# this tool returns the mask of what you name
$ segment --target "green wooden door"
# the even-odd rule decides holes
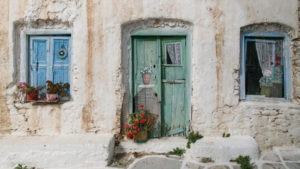
[[[186,112],[185,101],[186,96],[185,92],[186,74],[186,69],[185,38],[173,37],[167,37],[162,39],[162,75],[162,129],[163,135],[185,135],[186,119]]]
[[[185,104],[186,93],[185,88],[186,84],[186,62],[185,37],[133,37],[133,69],[132,73],[133,81],[132,87],[133,101],[133,111],[137,110],[138,106],[142,104],[149,112],[158,114],[159,118],[157,122],[155,131],[151,133],[151,137],[156,137],[170,135],[185,135],[186,118],[186,102]],[[144,84],[141,72],[146,67],[151,67],[153,72],[150,82],[150,84]]]

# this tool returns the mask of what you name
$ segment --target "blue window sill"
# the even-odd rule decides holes
[[[250,101],[265,102],[275,103],[278,102],[290,102],[291,100],[284,98],[276,98],[268,97],[261,95],[246,95],[246,98],[241,101]]]

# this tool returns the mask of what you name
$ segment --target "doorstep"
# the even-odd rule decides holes
[[[162,154],[167,153],[177,147],[186,149],[187,139],[184,137],[162,137],[160,138],[156,138],[150,139],[146,142],[144,143],[136,143],[132,140],[130,140],[126,139],[121,141],[119,145],[115,147],[115,154],[127,153],[142,152],[158,154]]]

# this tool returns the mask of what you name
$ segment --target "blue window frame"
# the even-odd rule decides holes
[[[36,87],[41,86],[45,86],[47,80],[51,80],[55,83],[61,82],[66,83],[66,82],[70,83],[69,73],[70,65],[71,54],[70,49],[70,36],[29,36],[29,50],[28,55],[29,53],[28,68],[28,80],[30,84]]]
[[[289,52],[290,48],[290,39],[286,33],[278,32],[243,32],[241,35],[241,57],[240,80],[240,100],[264,100],[268,99],[283,100],[288,100],[292,98],[292,88],[291,75],[290,54]]]

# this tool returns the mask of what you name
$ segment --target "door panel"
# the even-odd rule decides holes
[[[138,106],[142,104],[148,112],[159,114],[159,118],[154,131],[151,135],[153,137],[172,135],[185,135],[186,121],[186,93],[185,89],[186,83],[186,65],[185,42],[185,37],[133,37],[133,75],[132,73],[133,80],[133,109],[137,110]],[[153,72],[149,86],[144,84],[143,83],[141,72],[146,67],[152,67]]]
[[[162,107],[163,115],[162,119],[163,131],[163,135],[185,135],[186,119],[186,106],[185,100],[186,94],[185,90],[186,74],[186,68],[185,45],[185,37],[167,37],[162,39],[162,60],[163,62],[162,67],[163,71],[162,74],[163,92],[163,97],[162,101],[163,105]]]
[[[160,102],[161,98],[161,60],[159,56],[160,51],[159,44],[159,39],[154,37],[146,37],[144,38],[138,37],[133,40],[134,46],[133,63],[133,98],[134,112],[138,109],[139,105],[143,105],[146,110],[152,113],[158,114],[161,118],[161,106]],[[141,72],[145,67],[152,67],[152,76],[149,85],[144,85]],[[157,137],[161,136],[161,130],[160,119],[158,119],[155,125],[155,130],[149,134],[152,137]]]
[[[184,106],[185,102],[185,94],[184,90],[185,86],[184,81],[183,83],[163,82],[163,112],[163,135],[184,135],[185,127],[185,110]]]

